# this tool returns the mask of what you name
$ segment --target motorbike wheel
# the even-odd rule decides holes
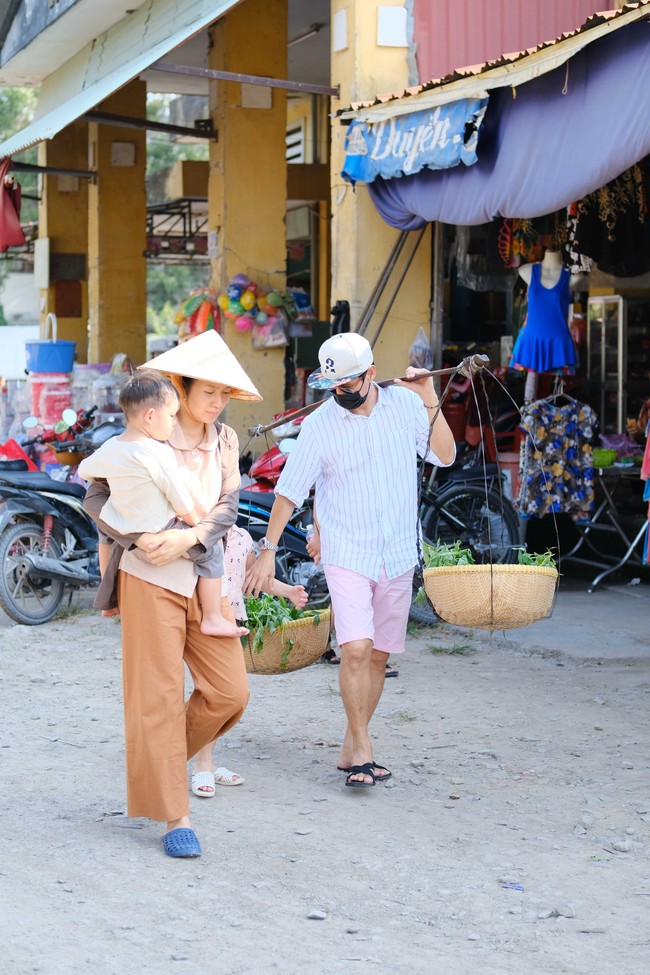
[[[330,606],[330,598],[323,570],[315,567],[313,561],[308,558],[302,559],[293,552],[285,552],[281,550],[276,557],[276,578],[290,585],[303,584],[308,592],[308,599],[305,609],[311,610],[324,609]]]
[[[42,528],[36,524],[26,522],[17,524],[7,529],[0,537],[0,607],[16,622],[26,625],[38,625],[48,621],[54,617],[64,596],[65,584],[63,580],[54,580],[44,577],[37,579],[31,579],[21,573],[19,567],[21,556],[27,553],[42,553]],[[48,550],[48,556],[58,558],[62,552],[55,538],[51,538]]]
[[[452,544],[457,540],[465,547],[470,548],[476,563],[511,563],[516,561],[515,548],[518,544],[519,530],[517,515],[510,502],[498,490],[488,490],[487,495],[484,486],[477,484],[457,484],[447,488],[432,498],[425,501],[421,513],[423,539],[432,545],[438,542]],[[410,613],[411,620],[424,625],[433,625],[438,619],[428,601],[418,602],[415,591]]]

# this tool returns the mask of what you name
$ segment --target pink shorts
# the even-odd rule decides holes
[[[412,599],[413,569],[392,580],[387,579],[383,568],[378,582],[353,571],[335,565],[325,565],[324,569],[332,603],[337,641],[340,646],[352,641],[368,639],[373,640],[373,648],[389,654],[401,653],[404,649],[409,610]]]

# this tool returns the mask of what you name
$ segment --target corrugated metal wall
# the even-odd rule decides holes
[[[479,64],[505,53],[516,52],[554,38],[563,32],[577,29],[592,13],[615,6],[614,0],[542,0],[413,0],[414,30],[417,64],[420,84],[444,76],[456,68]]]

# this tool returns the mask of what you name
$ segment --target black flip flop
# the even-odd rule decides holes
[[[375,776],[373,771],[374,765],[370,762],[361,765],[351,766],[347,775],[345,784],[347,787],[358,788],[365,788],[374,787],[375,783]],[[372,778],[372,782],[358,781],[351,781],[351,775],[363,774]]]
[[[335,651],[331,647],[322,654],[321,659],[330,664],[336,666],[340,665],[340,658]]]
[[[375,771],[372,773],[375,777],[375,781],[380,783],[392,778],[392,772],[385,767],[373,762],[369,763]],[[349,767],[345,767],[337,766],[337,770],[350,774],[352,769]],[[376,775],[377,770],[387,773],[383,775]]]

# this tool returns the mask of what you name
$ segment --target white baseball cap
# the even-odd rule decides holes
[[[373,363],[373,353],[369,341],[362,336],[353,332],[348,332],[335,335],[324,342],[319,349],[319,359],[321,368],[310,375],[307,380],[309,387],[317,389],[331,389],[347,381],[362,375]]]

